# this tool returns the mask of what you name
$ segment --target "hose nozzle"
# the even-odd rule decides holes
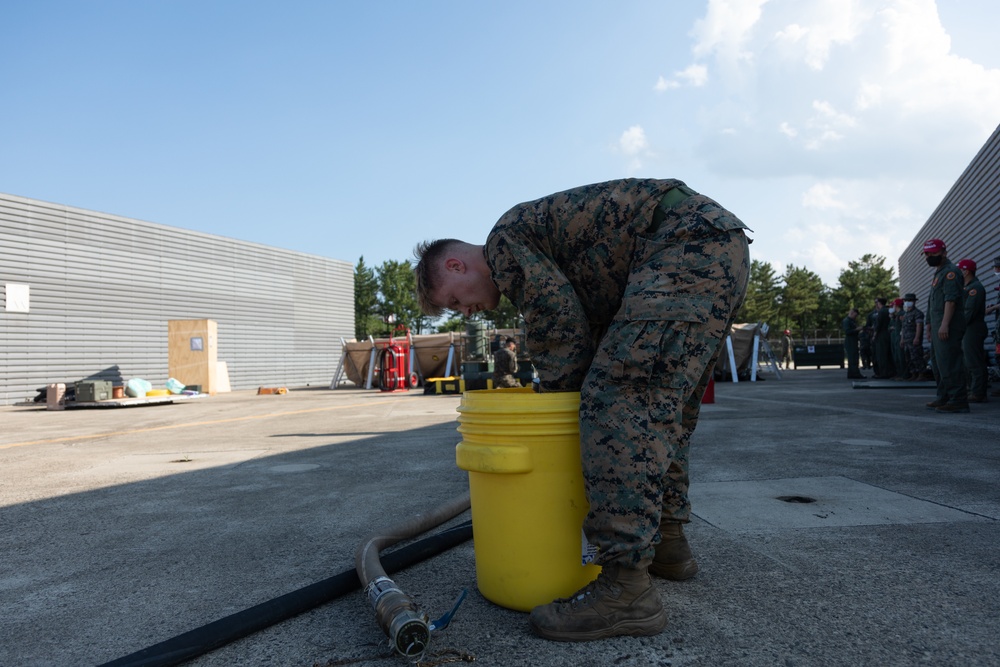
[[[422,613],[414,601],[406,594],[388,577],[378,577],[369,583],[366,589],[366,593],[375,611],[377,622],[389,639],[394,649],[405,657],[418,657],[426,650],[430,642],[430,629],[428,617]]]

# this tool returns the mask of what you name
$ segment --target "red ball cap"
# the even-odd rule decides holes
[[[932,253],[944,251],[946,250],[946,245],[941,239],[930,239],[925,242],[923,246],[923,253]]]
[[[894,306],[897,308],[903,306],[904,302],[905,301],[901,298],[896,298],[893,302]]]
[[[961,270],[969,270],[967,271],[975,272],[977,268],[977,265],[974,260],[968,259],[962,259],[957,263],[957,267]]]

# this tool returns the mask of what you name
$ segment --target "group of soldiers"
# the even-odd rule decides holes
[[[864,379],[860,371],[872,369],[875,378],[913,381],[930,378],[923,343],[926,322],[925,313],[917,307],[917,296],[913,293],[906,293],[903,297],[894,299],[891,303],[881,297],[875,299],[872,311],[868,314],[864,325],[857,327],[857,310],[853,310],[854,315],[851,322],[845,324],[845,334],[849,334],[848,329],[857,329],[856,340],[859,348],[853,352],[860,368],[851,369],[851,351],[848,347],[849,378]]]
[[[940,412],[957,413],[969,412],[968,404],[986,402],[988,381],[987,358],[984,347],[988,331],[986,315],[994,312],[993,341],[1000,346],[1000,294],[994,304],[987,306],[985,289],[977,276],[977,262],[966,257],[954,265],[947,257],[945,242],[933,238],[922,246],[926,261],[934,270],[926,315],[917,306],[915,293],[908,293],[890,303],[884,298],[877,298],[865,324],[859,326],[857,309],[853,309],[843,321],[849,378],[862,379],[861,369],[872,367],[876,378],[909,381],[935,379],[938,389],[937,398],[926,406]],[[930,343],[930,370],[924,346],[925,339]],[[993,270],[1000,276],[1000,256],[994,260]],[[991,395],[1000,397],[1000,389],[994,389]]]

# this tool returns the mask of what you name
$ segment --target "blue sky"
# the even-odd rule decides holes
[[[0,4],[0,191],[355,262],[409,259],[418,240],[446,236],[481,242],[500,215],[514,204],[578,185],[621,177],[676,177],[735,211],[754,231],[753,256],[783,270],[786,264],[809,267],[832,286],[847,263],[870,251],[895,260],[1000,121],[1000,50],[995,45],[1000,6],[995,0],[933,0],[521,1],[328,2],[35,0]]]

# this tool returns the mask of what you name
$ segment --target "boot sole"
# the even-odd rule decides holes
[[[650,636],[660,634],[666,627],[668,618],[663,609],[649,617],[642,619],[629,619],[623,620],[607,628],[589,631],[574,632],[570,631],[556,631],[540,628],[529,618],[529,625],[535,634],[545,639],[564,642],[581,642],[599,640],[619,636]]]

